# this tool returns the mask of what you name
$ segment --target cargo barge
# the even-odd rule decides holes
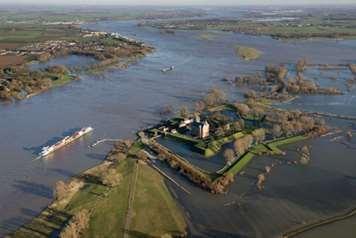
[[[94,130],[93,129],[92,127],[85,127],[75,132],[70,136],[67,136],[62,139],[56,143],[50,146],[46,146],[42,148],[40,153],[39,153],[37,158],[41,158],[45,157],[59,149],[66,145],[67,145],[78,139],[86,134],[87,134]]]

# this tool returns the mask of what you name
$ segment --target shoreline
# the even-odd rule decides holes
[[[69,39],[54,41],[49,40],[39,41],[35,43],[27,44],[19,48],[7,50],[2,50],[2,56],[6,57],[9,55],[16,57],[25,57],[26,60],[20,65],[12,65],[2,69],[0,75],[4,78],[0,83],[0,101],[14,101],[32,97],[50,89],[70,82],[74,72],[85,73],[95,73],[100,72],[111,67],[116,67],[120,69],[124,69],[146,56],[154,51],[154,47],[143,44],[144,43],[116,33],[106,32],[97,32],[80,28],[79,36],[75,36]],[[59,64],[47,67],[43,69],[30,69],[30,63],[36,61],[40,64],[46,63],[59,57],[68,57],[73,55],[89,57],[95,59],[97,62],[82,66],[77,66],[80,68],[68,69],[64,66]],[[58,79],[65,82],[57,82]]]
[[[70,223],[71,219],[75,216],[77,210],[89,205],[88,209],[90,216],[89,222],[90,226],[82,232],[89,234],[100,227],[101,221],[106,216],[112,216],[107,213],[114,212],[119,214],[119,218],[112,221],[116,223],[120,221],[123,229],[117,228],[116,233],[127,237],[131,234],[131,230],[138,225],[145,229],[151,230],[152,234],[170,234],[176,237],[186,237],[187,229],[186,219],[183,214],[183,211],[172,193],[166,184],[165,178],[157,171],[148,164],[138,154],[143,151],[137,140],[125,149],[124,158],[120,154],[121,149],[114,148],[107,153],[105,160],[96,165],[68,178],[64,183],[69,189],[63,196],[59,197],[57,184],[62,181],[57,182],[51,202],[27,223],[24,224],[4,237],[24,238],[35,237],[39,234],[43,237],[49,237],[55,234],[61,234]],[[157,205],[152,205],[155,212],[161,211],[164,208],[169,210],[161,214],[149,213],[150,219],[154,219],[164,217],[160,226],[146,227],[145,221],[147,214],[142,214],[147,211],[139,208],[144,203],[149,203],[141,196],[145,189],[152,186],[160,191],[148,200],[154,201]],[[113,168],[119,176],[121,181],[117,184],[107,185],[105,181],[100,179],[107,174],[112,173]],[[100,211],[103,201],[106,206],[112,207],[105,215]],[[113,196],[117,196],[124,202],[116,201],[111,201],[108,203],[102,200],[111,199]],[[142,184],[147,179],[155,179],[159,184],[154,183]],[[121,209],[115,211],[115,202],[119,202]],[[52,224],[47,227],[42,224]],[[120,143],[126,143],[123,139]],[[120,191],[117,195],[116,189]],[[66,214],[64,217],[60,214]],[[126,188],[122,191],[123,186]],[[97,213],[101,215],[94,215]],[[122,208],[125,212],[121,211]]]

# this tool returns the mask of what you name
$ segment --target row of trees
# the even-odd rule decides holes
[[[127,154],[133,143],[133,141],[131,140],[121,140],[117,142],[116,141],[110,152],[107,154],[106,159],[112,162],[119,162],[127,158]]]
[[[268,128],[267,132],[275,138],[283,136],[289,136],[299,134],[310,133],[323,134],[327,129],[325,121],[319,118],[316,118],[306,113],[297,110],[293,111],[282,110],[272,109],[257,103],[254,100],[250,99],[243,103],[236,103],[234,104],[239,114],[243,116],[254,116],[259,117],[266,116],[265,124]]]
[[[220,105],[225,102],[226,102],[226,94],[220,89],[216,87],[215,87],[210,90],[209,90],[207,94],[203,99],[204,100],[200,100],[195,103],[195,110],[196,112],[200,112],[204,111],[207,107],[211,107],[215,106]]]
[[[234,178],[232,174],[228,174],[220,176],[220,177],[213,181],[211,179],[208,175],[186,162],[157,143],[153,143],[151,148],[158,153],[160,159],[167,161],[169,165],[173,168],[178,170],[193,182],[197,184],[201,187],[210,191],[211,193],[220,194],[225,192],[228,185],[234,181]]]
[[[250,134],[244,136],[235,140],[233,147],[235,149],[225,149],[224,154],[225,162],[228,164],[235,160],[236,156],[241,156],[246,153],[253,144],[256,143],[256,144],[261,143],[265,140],[266,133],[265,129],[261,128],[255,130]]]
[[[296,111],[270,110],[266,115],[266,122],[271,126],[270,133],[275,137],[279,137],[283,135],[288,136],[299,134],[312,133],[323,134],[327,129],[325,121],[319,118],[315,118],[305,113],[298,111]]]

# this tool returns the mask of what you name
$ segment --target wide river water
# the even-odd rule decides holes
[[[110,149],[110,145],[101,145],[95,149],[88,149],[88,145],[99,138],[131,138],[138,129],[158,122],[161,118],[157,112],[165,105],[171,105],[177,109],[180,105],[192,105],[193,101],[201,97],[213,86],[219,86],[235,98],[240,96],[239,90],[221,81],[223,77],[231,78],[241,73],[249,73],[262,70],[267,63],[292,63],[303,56],[315,63],[341,63],[354,62],[356,58],[356,41],[346,41],[324,40],[284,42],[265,37],[257,37],[225,32],[210,32],[209,40],[203,39],[200,31],[178,31],[174,34],[161,34],[158,30],[147,27],[137,27],[137,21],[116,22],[109,21],[89,24],[85,26],[91,29],[116,32],[137,38],[155,47],[156,51],[124,70],[111,69],[99,75],[80,75],[80,80],[16,103],[0,105],[0,227],[0,237],[26,222],[41,211],[52,199],[52,188],[56,181],[65,179],[103,161],[106,152]],[[96,129],[91,135],[55,153],[51,159],[33,161],[34,155],[42,145],[49,142],[73,129],[90,125]],[[311,101],[300,99],[293,105],[304,108],[327,111],[340,110],[345,114],[355,114],[356,99],[351,92],[346,95],[331,98],[323,97],[313,97]],[[236,57],[234,50],[236,44],[248,45],[260,49],[264,53],[259,60],[252,62],[245,62]],[[160,69],[172,65],[176,66],[174,71],[163,74]],[[186,204],[188,200],[181,199],[181,203],[190,213],[195,209]],[[191,230],[198,230],[211,222],[204,223],[205,218]],[[348,161],[349,171],[356,171],[355,161]],[[78,58],[68,57],[67,65],[78,63]],[[198,199],[206,195],[196,196],[190,206],[198,205]],[[219,223],[215,229],[230,230]],[[210,206],[212,202],[206,200],[200,204]],[[207,214],[213,217],[214,207]],[[288,190],[283,190],[283,194],[288,198]],[[278,190],[277,184],[271,191]],[[322,187],[328,192],[334,191]],[[245,235],[253,234],[246,231]],[[280,177],[285,176],[282,171]],[[341,185],[335,182],[335,186]]]

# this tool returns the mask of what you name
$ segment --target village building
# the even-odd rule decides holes
[[[179,128],[184,128],[188,126],[189,125],[191,125],[194,121],[194,119],[192,118],[187,118],[183,120],[182,120],[179,125]]]

